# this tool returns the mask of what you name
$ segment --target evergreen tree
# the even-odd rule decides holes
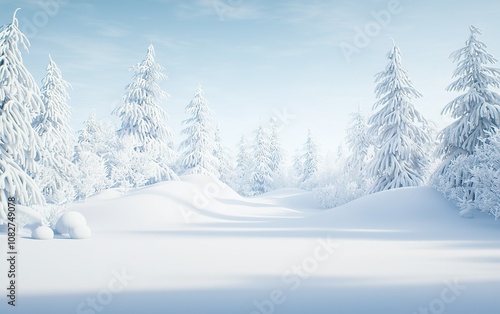
[[[41,96],[44,106],[41,113],[34,122],[33,125],[44,144],[40,162],[39,171],[35,174],[35,178],[43,193],[47,201],[51,203],[58,204],[71,202],[75,197],[74,186],[78,170],[72,162],[73,158],[75,141],[73,131],[69,125],[71,109],[67,103],[69,96],[66,89],[71,86],[62,77],[61,71],[49,55],[50,60],[47,70],[47,74],[42,80]]]
[[[277,130],[277,125],[276,121],[273,117],[270,121],[270,134],[269,139],[271,158],[271,171],[275,172],[279,171],[282,164],[284,160],[284,152],[279,141]]]
[[[146,159],[155,164],[155,167],[147,167],[142,170],[151,172],[141,174],[148,179],[144,184],[150,184],[161,181],[178,179],[171,167],[176,158],[176,154],[173,148],[173,134],[164,122],[169,117],[159,104],[160,98],[167,98],[168,94],[160,88],[159,81],[168,78],[163,74],[164,68],[155,61],[155,53],[153,45],[149,45],[146,58],[134,67],[133,82],[126,86],[126,92],[123,98],[124,103],[112,112],[121,119],[121,126],[117,132],[120,141],[132,141],[134,148],[139,154],[141,160]]]
[[[299,186],[301,182],[303,166],[303,161],[302,157],[303,157],[302,149],[298,148],[297,148],[293,156],[292,164],[293,172],[295,176],[296,185]]]
[[[255,138],[253,146],[253,159],[250,171],[250,189],[252,195],[259,195],[271,191],[273,183],[272,159],[270,147],[270,136],[264,127],[261,123],[255,133]]]
[[[347,130],[346,142],[349,150],[349,155],[347,158],[347,171],[351,172],[353,171],[361,174],[364,172],[369,158],[370,149],[372,145],[372,138],[368,130],[367,118],[363,112],[359,110],[351,115],[351,119],[348,125]]]
[[[311,130],[308,130],[308,134],[307,139],[303,146],[301,159],[302,161],[302,167],[300,181],[300,185],[307,188],[312,183],[309,181],[313,180],[318,173],[319,169],[319,155],[318,148],[315,142],[314,142]]]
[[[449,103],[443,110],[443,114],[450,114],[456,121],[444,129],[439,135],[442,144],[437,152],[445,159],[439,172],[443,172],[447,165],[457,156],[463,154],[472,154],[478,145],[482,145],[481,139],[486,138],[492,129],[500,127],[500,95],[491,89],[500,87],[500,70],[486,65],[497,63],[496,59],[486,51],[487,46],[476,38],[483,33],[477,28],[471,25],[470,30],[471,34],[464,47],[452,53],[451,57],[458,65],[453,75],[456,79],[447,89],[448,91],[465,92],[465,94],[459,96]]]
[[[97,120],[95,110],[92,110],[88,118],[83,123],[83,128],[78,131],[78,145],[90,151],[107,160],[112,159],[112,155],[117,149],[117,136],[115,127],[109,120]]]
[[[284,170],[285,154],[278,137],[278,129],[276,120],[272,117],[270,121],[269,134],[269,139],[271,162],[270,167],[272,172],[273,180],[273,186],[276,190],[276,188],[282,188],[284,185]]]
[[[41,145],[40,139],[32,126],[33,119],[43,106],[39,94],[39,90],[33,78],[23,64],[20,46],[26,49],[30,45],[28,40],[18,27],[18,21],[14,13],[12,23],[0,27],[0,224],[7,220],[8,203],[9,197],[15,197],[17,203],[29,206],[33,204],[44,204],[44,198],[35,182],[29,174],[36,172],[37,168],[35,159],[38,157]]]
[[[180,161],[180,165],[184,174],[202,174],[217,178],[219,177],[219,166],[217,158],[213,155],[216,148],[216,144],[214,140],[215,132],[213,125],[213,113],[208,106],[208,102],[203,96],[203,91],[199,85],[193,98],[186,108],[186,113],[193,116],[182,123],[187,127],[181,131],[181,134],[188,137],[180,144],[180,148],[183,152]]]
[[[227,184],[231,184],[232,178],[231,178],[233,170],[233,166],[231,161],[230,152],[222,145],[222,141],[221,139],[219,126],[216,127],[214,140],[215,144],[215,147],[213,155],[217,159],[219,178],[219,180]]]
[[[238,153],[236,159],[236,173],[234,181],[234,185],[239,194],[244,195],[250,195],[250,174],[251,166],[253,162],[253,158],[250,144],[246,135],[242,135],[238,145]]]
[[[414,88],[406,70],[402,66],[402,58],[399,48],[394,45],[387,56],[389,62],[385,70],[376,75],[376,88],[375,92],[378,99],[373,108],[380,109],[369,118],[370,127],[369,132],[375,136],[375,156],[369,166],[368,171],[375,180],[370,192],[376,192],[396,188],[411,186],[417,186],[423,184],[426,167],[428,163],[428,158],[423,148],[431,141],[425,130],[427,126],[427,122],[421,114],[411,103],[412,99],[421,97],[420,93]]]

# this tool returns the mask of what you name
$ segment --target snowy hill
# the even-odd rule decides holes
[[[40,241],[24,238],[20,240],[19,271],[19,301],[15,313],[191,313],[316,313],[420,313],[419,309],[443,309],[442,313],[498,313],[500,308],[497,293],[500,289],[500,224],[480,215],[470,220],[460,218],[455,207],[431,188],[407,188],[374,194],[332,210],[320,210],[310,192],[294,189],[277,191],[255,198],[243,198],[222,183],[197,175],[189,175],[178,181],[166,182],[125,192],[118,189],[107,190],[80,203],[75,203],[71,208],[84,214],[94,236],[88,240],[56,239],[52,241]],[[0,311],[5,313],[6,305],[2,302]]]

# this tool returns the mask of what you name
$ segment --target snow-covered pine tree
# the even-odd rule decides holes
[[[234,187],[240,195],[250,195],[250,172],[251,166],[253,162],[253,155],[251,150],[251,146],[247,136],[242,135],[240,140],[238,144],[238,151],[236,159],[236,166],[234,182]]]
[[[421,97],[420,93],[414,88],[406,70],[402,67],[402,58],[399,48],[394,45],[386,57],[390,60],[385,70],[376,75],[376,85],[375,93],[378,100],[374,105],[374,109],[380,109],[369,118],[370,127],[369,132],[374,135],[375,149],[375,155],[367,170],[374,179],[370,192],[375,192],[402,187],[422,185],[424,181],[425,172],[429,159],[424,150],[427,146],[431,139],[425,131],[427,122],[420,112],[416,110],[410,100]]]
[[[486,51],[487,46],[476,37],[483,33],[477,28],[471,25],[470,30],[471,34],[464,47],[452,53],[451,57],[457,64],[457,68],[452,75],[457,78],[447,89],[448,91],[465,92],[446,105],[442,114],[449,114],[457,120],[444,129],[438,136],[442,143],[437,152],[445,159],[437,173],[442,173],[452,160],[457,156],[463,154],[472,154],[478,145],[482,145],[483,141],[492,129],[500,127],[500,95],[491,89],[500,88],[500,70],[487,65],[497,63],[496,59]]]
[[[284,173],[284,168],[285,156],[284,151],[279,140],[278,133],[278,127],[277,122],[275,118],[271,118],[269,125],[269,142],[270,148],[271,162],[270,167],[272,172],[273,180],[274,186],[273,184],[274,189],[284,187],[284,180],[285,182]]]
[[[311,181],[315,179],[315,177],[318,173],[319,169],[319,154],[318,147],[315,142],[313,138],[311,130],[309,128],[308,132],[307,139],[303,146],[302,153],[302,168],[299,186],[303,188],[310,189],[312,188]]]
[[[153,45],[149,45],[146,57],[143,61],[133,67],[134,73],[132,82],[126,86],[126,92],[123,97],[124,103],[112,112],[121,119],[121,127],[116,131],[120,140],[130,140],[134,142],[135,149],[140,153],[141,159],[147,159],[157,166],[142,169],[150,173],[141,173],[147,178],[146,185],[161,181],[178,179],[171,167],[176,158],[176,153],[173,147],[173,132],[164,124],[168,117],[167,113],[161,108],[159,101],[163,98],[167,98],[168,94],[160,88],[159,82],[167,77],[163,74],[164,68],[155,61],[155,51]]]
[[[351,114],[351,119],[349,122],[347,129],[346,143],[349,150],[349,155],[347,158],[347,169],[348,173],[353,171],[360,174],[364,172],[368,161],[370,149],[372,145],[372,138],[368,130],[367,117],[359,108],[358,111]]]
[[[16,203],[26,205],[43,204],[45,201],[40,189],[30,175],[37,171],[36,159],[40,152],[41,142],[39,137],[31,125],[35,116],[42,109],[42,102],[39,94],[39,90],[33,78],[23,64],[20,46],[26,49],[30,45],[28,40],[18,27],[18,21],[14,12],[12,23],[0,26],[0,174],[0,224],[6,221],[9,197],[14,197]]]
[[[259,195],[271,191],[273,184],[272,160],[270,146],[270,137],[266,129],[261,122],[258,128],[255,132],[255,137],[253,145],[253,158],[250,170],[249,169],[250,177],[250,191],[251,195]]]
[[[74,200],[75,196],[74,186],[76,181],[78,170],[72,161],[74,152],[75,138],[73,132],[69,124],[71,113],[71,109],[68,104],[69,96],[66,89],[71,86],[62,77],[61,71],[49,55],[49,63],[47,67],[47,74],[42,80],[41,96],[44,106],[40,114],[34,121],[33,126],[44,144],[41,156],[39,162],[39,170],[34,177],[46,199],[49,203],[58,204],[68,203]]]
[[[302,156],[303,158],[303,153],[301,148],[297,148],[294,153],[292,159],[292,166],[293,172],[295,179],[296,186],[299,186],[301,182],[303,166],[303,161]]]
[[[192,116],[182,122],[186,127],[180,133],[186,136],[185,140],[181,142],[180,148],[183,152],[180,158],[180,166],[184,174],[202,174],[215,178],[219,178],[218,168],[219,169],[218,159],[213,155],[216,148],[216,144],[214,140],[215,132],[213,124],[213,113],[208,105],[208,101],[204,98],[201,86],[198,86],[193,98],[186,108],[185,112]]]
[[[276,119],[271,118],[269,126],[270,131],[269,138],[270,149],[271,157],[271,170],[274,172],[278,171],[282,165],[282,163],[284,160],[284,152],[278,137],[278,129]]]
[[[222,142],[220,134],[220,129],[218,125],[215,130],[215,138],[214,136],[215,147],[213,155],[218,160],[218,166],[219,180],[229,185],[231,185],[233,171],[234,169],[233,164],[231,160],[231,155],[228,149],[222,145]]]

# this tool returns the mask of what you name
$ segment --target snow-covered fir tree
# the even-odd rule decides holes
[[[278,135],[278,126],[277,122],[275,118],[271,118],[269,125],[269,145],[271,158],[271,162],[270,166],[272,173],[273,181],[273,185],[274,189],[280,188],[284,187],[285,183],[285,171],[284,167],[285,159],[285,154],[280,142]]]
[[[193,98],[186,108],[185,112],[192,117],[183,121],[186,126],[180,133],[186,136],[185,140],[181,142],[180,149],[182,152],[180,159],[180,167],[183,174],[201,174],[210,176],[214,178],[219,178],[219,162],[214,155],[216,148],[216,142],[214,141],[215,133],[213,122],[213,113],[208,105],[208,101],[204,98],[201,86],[198,86]]]
[[[79,171],[76,187],[77,197],[84,200],[87,197],[111,186],[110,173],[109,169],[111,156],[116,152],[116,138],[113,126],[97,120],[94,109],[88,119],[84,121],[84,127],[78,131],[78,143],[75,149],[75,157],[74,161]]]
[[[18,21],[14,12],[12,23],[0,27],[0,174],[0,224],[6,221],[9,197],[15,197],[16,203],[26,205],[43,204],[45,200],[38,186],[30,175],[36,172],[37,165],[35,159],[40,155],[41,143],[39,136],[32,127],[32,123],[35,117],[40,111],[43,105],[39,94],[39,90],[33,78],[23,64],[20,47],[27,49],[29,42],[25,35],[18,29]]]
[[[482,33],[478,28],[470,26],[470,36],[464,47],[452,53],[451,57],[458,65],[453,75],[456,79],[447,89],[448,91],[465,92],[445,106],[442,114],[449,114],[457,120],[444,129],[439,135],[441,143],[438,153],[445,159],[438,172],[443,172],[448,164],[457,156],[463,154],[472,154],[478,145],[482,145],[483,141],[492,129],[500,127],[500,95],[493,90],[500,87],[500,70],[487,65],[498,63],[496,59],[486,51],[487,46],[476,37]]]
[[[177,176],[171,168],[177,154],[173,148],[173,133],[164,123],[169,117],[160,105],[160,100],[169,96],[160,88],[159,82],[167,78],[163,73],[164,68],[155,61],[155,53],[153,45],[149,45],[146,57],[142,62],[134,66],[134,74],[132,82],[126,86],[126,92],[123,98],[124,103],[112,112],[121,119],[121,125],[117,132],[120,141],[132,141],[134,147],[141,159],[155,164],[155,166],[143,168],[142,171],[151,171],[139,174],[147,178],[144,184],[150,184],[161,181],[170,180],[176,180]],[[132,186],[142,186],[136,182]]]
[[[250,142],[247,136],[242,135],[240,140],[238,144],[238,152],[236,158],[236,163],[235,176],[233,184],[235,190],[240,194],[245,196],[250,195],[250,174],[251,166],[253,162],[253,158],[252,153]]]
[[[368,172],[375,180],[369,192],[376,192],[396,188],[422,185],[429,159],[424,149],[431,140],[429,136],[425,131],[427,123],[424,117],[411,103],[412,99],[421,97],[420,93],[414,88],[406,70],[402,67],[402,58],[399,48],[394,45],[386,57],[390,60],[385,70],[376,75],[376,85],[375,93],[378,100],[375,104],[373,109],[380,109],[372,115],[369,120],[370,127],[369,132],[374,135],[375,149],[375,155],[368,167]]]
[[[251,195],[259,195],[271,191],[273,187],[273,181],[272,160],[270,145],[270,136],[267,129],[264,127],[262,121],[255,133],[254,142],[252,148],[253,154],[253,158],[251,166],[249,170],[250,176],[250,191]]]
[[[274,172],[279,170],[284,160],[284,152],[278,137],[278,129],[276,120],[273,118],[271,118],[269,126],[269,142],[271,157],[271,170]]]
[[[216,158],[218,162],[218,166],[219,180],[229,185],[233,184],[232,183],[232,178],[234,169],[233,164],[231,160],[231,155],[228,149],[223,146],[220,134],[220,129],[218,125],[215,130],[215,138],[214,136],[215,148],[213,154],[215,158]]]
[[[303,163],[302,156],[302,150],[301,148],[297,148],[294,153],[292,157],[292,166],[293,172],[295,179],[296,185],[298,186],[300,182],[300,180],[302,176]]]
[[[360,174],[364,172],[368,161],[370,157],[370,150],[372,146],[372,137],[369,132],[368,129],[367,117],[359,108],[358,111],[351,114],[351,119],[348,124],[347,131],[346,142],[349,152],[347,159],[347,171],[352,171],[359,172]]]
[[[312,184],[316,177],[318,173],[320,164],[320,159],[318,147],[313,138],[311,130],[308,130],[308,133],[306,141],[303,146],[301,159],[302,161],[302,167],[300,176],[299,180],[299,187],[308,189],[312,189]]]
[[[45,197],[49,203],[58,204],[68,203],[74,200],[75,196],[74,186],[76,181],[78,170],[72,161],[73,159],[75,140],[74,134],[69,124],[71,113],[71,109],[68,103],[69,97],[67,89],[71,85],[62,78],[61,71],[49,55],[49,63],[47,67],[47,74],[42,80],[41,96],[43,103],[43,108],[40,114],[35,120],[33,125],[44,144],[40,160],[40,166],[35,178]]]

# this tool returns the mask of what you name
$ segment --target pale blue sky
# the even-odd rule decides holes
[[[76,130],[94,107],[99,118],[110,118],[110,112],[119,103],[125,86],[131,79],[130,67],[143,59],[149,42],[155,45],[158,61],[164,66],[170,79],[161,85],[172,97],[162,105],[170,116],[168,124],[176,133],[176,143],[180,141],[181,121],[185,119],[184,109],[200,82],[221,126],[223,138],[228,146],[234,147],[241,134],[253,131],[262,117],[267,120],[277,111],[295,115],[283,129],[281,136],[289,152],[305,140],[307,129],[311,128],[324,151],[335,148],[344,136],[349,113],[357,110],[359,104],[364,111],[370,110],[374,101],[374,75],[386,66],[385,56],[394,39],[402,51],[405,65],[415,86],[425,97],[414,102],[426,116],[442,126],[451,120],[440,116],[440,111],[456,94],[445,91],[455,67],[449,58],[451,52],[462,47],[469,34],[468,27],[473,24],[483,30],[482,40],[488,45],[490,53],[500,58],[500,42],[498,38],[500,1],[461,1],[402,0],[396,3],[387,25],[375,26],[376,20],[372,13],[393,8],[393,2],[384,0],[338,1],[193,0],[189,1],[159,0],[127,1],[23,0],[0,0],[0,24],[9,23],[16,7],[23,8],[17,15],[21,29],[27,33],[31,42],[30,54],[24,54],[25,63],[39,83],[44,74],[49,52],[73,87],[70,104],[74,108],[72,125]],[[340,49],[341,43],[353,45],[357,29],[362,29],[371,25],[369,42],[348,62]]]

